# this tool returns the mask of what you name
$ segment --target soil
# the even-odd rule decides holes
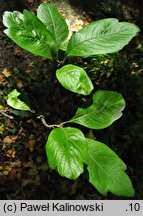
[[[48,165],[45,150],[45,144],[50,131],[41,122],[37,117],[42,114],[49,124],[61,122],[71,118],[74,114],[78,106],[82,104],[87,98],[76,95],[65,90],[54,80],[54,74],[50,71],[51,63],[47,60],[33,55],[20,48],[15,44],[3,33],[4,27],[2,23],[2,15],[4,11],[8,11],[28,9],[35,12],[38,6],[43,1],[37,0],[20,0],[8,1],[1,0],[0,17],[0,100],[0,104],[4,109],[8,109],[8,116],[0,115],[0,199],[76,199],[128,199],[123,197],[118,197],[109,193],[105,196],[100,195],[93,186],[88,181],[86,172],[75,181],[72,181],[59,176],[57,172],[50,169]],[[105,143],[117,153],[127,165],[127,172],[133,183],[136,193],[134,199],[143,199],[143,150],[142,146],[143,140],[142,130],[143,126],[143,73],[142,69],[143,57],[142,41],[141,36],[138,36],[122,51],[116,54],[102,56],[98,58],[80,59],[75,60],[80,65],[84,65],[92,80],[96,89],[103,89],[114,90],[122,93],[126,101],[126,107],[123,117],[110,127],[104,130],[94,131],[81,127],[82,131],[89,137],[93,137]],[[58,1],[54,0],[49,2],[54,2],[57,6],[59,10],[68,20],[72,30],[78,26],[78,27],[98,19],[110,17],[117,17],[119,20],[133,22],[139,26],[142,33],[142,22],[143,20],[140,1],[119,1],[115,2],[111,0],[94,2],[89,0],[79,1],[70,0]],[[28,95],[34,113],[29,115],[27,112],[16,111],[10,110],[6,103],[5,98],[8,93],[15,88]],[[11,115],[15,119],[10,119]]]

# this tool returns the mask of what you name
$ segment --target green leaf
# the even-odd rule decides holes
[[[78,108],[78,109],[75,115],[69,122],[77,123],[86,127],[93,129],[102,129],[107,127],[112,124],[115,120],[119,119],[122,115],[122,110],[123,110],[125,106],[125,102],[121,94],[117,93],[118,92],[100,90],[93,95],[93,104],[90,106],[86,108]]]
[[[3,16],[3,23],[7,28],[8,29],[4,30],[5,34],[9,37],[18,45],[22,48],[36,55],[37,55],[50,59],[52,59],[51,49],[52,49],[54,42],[53,38],[51,34],[46,28],[42,22],[32,13],[26,10],[24,10],[23,14],[17,11],[11,12],[6,11]]]
[[[43,3],[42,5],[41,3],[37,10],[37,17],[43,22],[46,27],[50,32],[54,39],[55,43],[55,49],[58,50],[59,48],[67,38],[69,33],[67,24],[66,23],[64,19],[61,15],[56,8],[54,4],[48,3]]]
[[[89,179],[90,183],[94,185],[94,186],[100,193],[105,195],[108,191],[109,191],[119,196],[126,196],[130,197],[134,196],[134,190],[132,186],[132,184],[129,178],[125,172],[124,171],[126,170],[126,166],[120,158],[108,147],[102,143],[88,139],[86,139],[87,144],[88,142],[88,147],[87,162],[89,174]]]
[[[83,171],[83,164],[82,153],[84,149],[86,146],[84,142],[85,138],[81,131],[79,129],[68,127],[64,128],[59,128],[53,129],[48,138],[48,140],[46,144],[46,151],[50,167],[54,169],[55,168],[57,167],[58,173],[62,176],[64,176],[70,179],[76,179]]]
[[[90,79],[86,73],[83,69],[77,66],[70,64],[68,65],[66,65],[56,71],[56,76],[59,82],[61,83],[63,87],[73,92],[75,92],[79,94],[85,95],[89,95],[93,89],[93,85]]]
[[[118,20],[113,18],[109,18],[93,22],[90,24],[84,27],[79,31],[78,32],[73,34],[69,42],[66,53],[67,56],[89,56],[97,54],[103,54],[116,52],[120,50],[126,45],[127,45],[132,38],[139,32],[139,28],[135,25],[131,23],[125,22],[118,22]]]
[[[108,147],[102,143],[89,139],[85,138],[83,134],[79,129],[68,127],[64,128],[59,128],[53,129],[48,138],[46,145],[46,151],[50,167],[54,169],[56,168],[61,176],[64,176],[70,179],[76,179],[83,171],[83,163],[86,164],[89,172],[89,181],[100,193],[105,195],[109,191],[119,196],[123,196],[132,197],[134,194],[134,190],[131,182],[129,178],[125,172],[126,166],[122,160]]]
[[[65,51],[67,50],[67,48],[69,40],[68,39],[60,46],[60,50]]]
[[[30,111],[30,107],[20,100],[19,101],[18,96],[22,93],[20,93],[15,89],[8,94],[7,104],[12,107],[19,110]]]

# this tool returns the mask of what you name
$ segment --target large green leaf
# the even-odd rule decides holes
[[[66,53],[67,56],[89,56],[93,55],[98,54],[112,53],[120,50],[127,44],[128,44],[131,39],[139,32],[139,28],[135,25],[131,23],[125,22],[118,22],[118,20],[113,18],[109,18],[93,22],[90,24],[84,27],[78,32],[73,34],[69,42]]]
[[[101,194],[105,194],[109,191],[119,196],[126,196],[130,197],[134,196],[134,190],[131,183],[130,179],[124,171],[126,170],[126,166],[120,158],[108,147],[102,143],[88,139],[86,139],[87,144],[88,142],[88,147],[87,160],[86,162],[88,166],[89,176],[89,180],[94,186]]]
[[[54,169],[55,168],[57,167],[57,169],[60,175],[66,177],[70,179],[76,179],[83,171],[83,165],[82,152],[84,151],[85,143],[84,145],[85,138],[81,131],[80,130],[75,128],[68,127],[66,128],[59,128],[53,129],[48,138],[48,140],[46,144],[46,151],[50,167]]]
[[[36,55],[37,55],[50,59],[52,59],[51,49],[53,48],[54,44],[54,40],[51,34],[46,28],[42,22],[32,13],[26,10],[24,10],[23,14],[17,11],[11,12],[5,12],[3,16],[3,23],[7,28],[8,29],[4,30],[5,34],[9,37],[18,45],[22,48]]]
[[[121,94],[117,93],[118,92],[100,90],[93,95],[93,101],[92,105],[86,108],[78,108],[78,109],[75,115],[69,122],[77,123],[86,127],[94,129],[102,129],[107,127],[112,124],[115,120],[119,119],[122,115],[122,110],[123,110],[125,106],[125,102]]]
[[[89,172],[89,181],[100,193],[105,195],[109,191],[119,196],[125,196],[132,197],[134,194],[134,190],[131,182],[129,178],[125,172],[126,166],[122,160],[108,147],[102,143],[89,139],[85,138],[83,134],[80,130],[75,128],[68,127],[66,128],[59,128],[53,129],[48,138],[46,145],[46,151],[50,167],[54,169],[56,168],[61,176],[64,176],[70,179],[76,179],[83,171],[83,163],[86,164]]]
[[[66,65],[56,71],[56,76],[58,80],[62,85],[65,88],[71,91],[75,92],[79,94],[85,95],[89,95],[93,89],[93,85],[90,79],[86,73],[83,69],[77,66],[70,64],[68,65]]]
[[[11,91],[8,95],[7,104],[12,107],[19,110],[30,111],[30,107],[25,103],[19,99],[18,100],[18,96],[21,94],[15,89]]]
[[[41,3],[37,10],[37,16],[44,24],[51,33],[54,39],[55,43],[55,49],[58,50],[59,48],[67,38],[68,36],[69,30],[68,32],[68,27],[64,19],[61,15],[57,10],[54,4],[47,3],[43,3],[42,5]]]

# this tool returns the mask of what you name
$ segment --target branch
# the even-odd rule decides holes
[[[42,115],[41,115],[36,118],[39,119],[40,119],[44,126],[45,126],[50,129],[55,128],[59,128],[64,127],[62,126],[68,122],[63,122],[59,124],[50,124],[52,125],[47,124],[47,123],[44,116]]]
[[[0,115],[2,115],[10,119],[14,119],[14,117],[10,115],[7,114],[7,109],[5,110],[0,110]]]

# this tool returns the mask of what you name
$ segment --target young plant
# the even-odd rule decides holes
[[[64,88],[77,94],[88,95],[93,91],[93,85],[85,70],[78,66],[70,64],[64,65],[67,58],[74,57],[86,57],[98,54],[103,54],[116,52],[120,50],[139,32],[139,28],[135,25],[127,22],[120,22],[114,18],[104,19],[92,22],[77,32],[73,32],[71,39],[68,38],[69,32],[68,27],[64,19],[57,10],[54,4],[48,3],[42,3],[37,10],[37,16],[29,11],[24,10],[23,14],[17,11],[11,12],[5,12],[3,16],[3,23],[7,28],[4,32],[9,37],[18,45],[22,48],[36,55],[49,59],[57,64],[56,76],[58,80]],[[125,101],[121,94],[111,91],[98,90],[92,96],[92,104],[85,108],[78,108],[74,116],[69,120],[60,124],[48,125],[42,116],[41,117],[44,124],[49,128],[53,128],[48,138],[46,145],[46,151],[49,164],[52,169],[56,169],[60,175],[72,179],[78,178],[84,172],[84,164],[86,164],[89,174],[89,181],[100,193],[104,195],[109,191],[119,196],[126,196],[130,197],[134,196],[134,190],[131,182],[128,176],[125,172],[126,166],[122,160],[108,147],[104,144],[95,140],[86,138],[79,128],[71,127],[65,127],[65,124],[75,123],[93,129],[102,129],[107,127],[122,116],[122,111],[125,106]],[[7,104],[17,109],[30,111],[30,107],[18,98],[20,93],[15,89],[8,94]],[[59,58],[60,49],[64,51],[65,55],[61,62]]]

